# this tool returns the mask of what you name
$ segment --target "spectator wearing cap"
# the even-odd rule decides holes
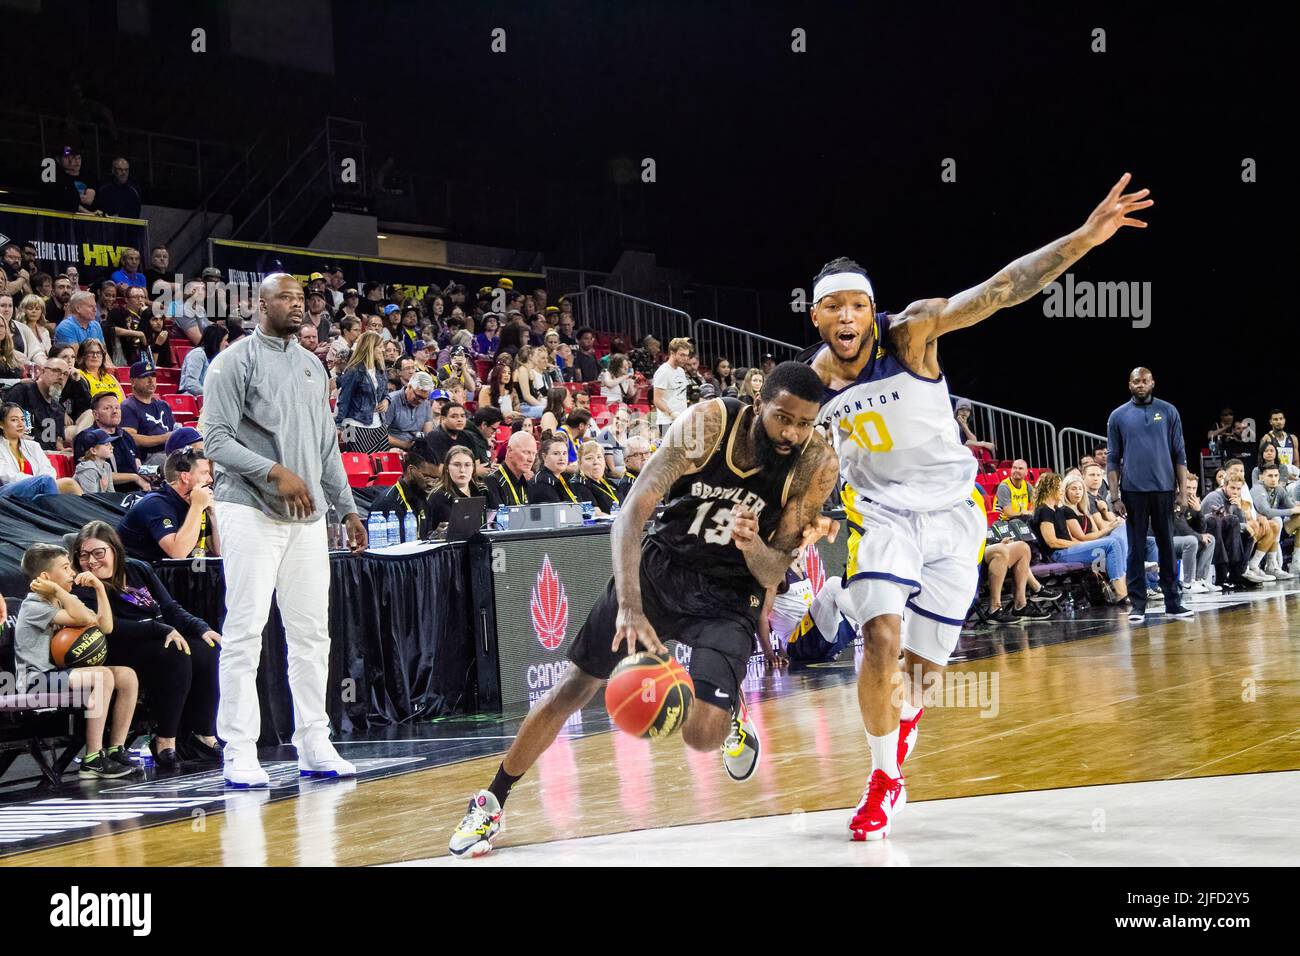
[[[165,484],[158,491],[147,494],[132,506],[122,518],[116,529],[128,553],[135,557],[152,562],[168,559],[214,556],[220,555],[220,540],[214,519],[211,466],[207,459],[187,449],[167,456],[164,467]]]
[[[69,363],[58,357],[46,359],[41,371],[35,380],[23,381],[12,387],[6,396],[9,402],[15,403],[22,409],[30,426],[30,432],[44,450],[63,450],[65,429],[70,423],[67,411],[61,401],[70,373]]]
[[[958,425],[960,439],[976,459],[983,461],[991,461],[996,453],[996,447],[993,442],[980,440],[971,427],[970,422],[973,410],[972,403],[967,399],[961,398],[956,400],[954,407],[954,417]]]
[[[93,494],[114,491],[114,461],[113,442],[117,439],[100,428],[89,428],[78,433],[74,441],[74,458],[76,464],[73,478],[84,493]]]
[[[99,322],[95,320],[96,308],[95,296],[90,293],[78,291],[72,294],[67,302],[68,315],[60,321],[56,327],[54,338],[54,347],[64,344],[79,344],[88,338],[94,338],[106,343],[103,330]]]
[[[508,507],[528,503],[528,484],[531,480],[537,453],[537,442],[527,431],[516,431],[509,439],[501,466],[491,473],[484,482],[489,508],[494,510],[504,505]]]
[[[350,357],[353,347],[362,333],[362,329],[359,318],[345,317],[339,323],[339,336],[332,340],[329,347],[336,363],[341,365],[347,362]]]
[[[413,375],[407,385],[390,393],[388,397],[388,406],[381,418],[387,429],[389,445],[408,451],[418,438],[432,431],[433,427],[430,395],[436,385],[427,373],[420,372]]]
[[[354,288],[348,288],[343,291],[340,305],[338,307],[343,315],[355,317],[359,315],[360,293]]]
[[[151,491],[150,482],[140,474],[141,465],[133,436],[121,427],[122,414],[120,401],[114,393],[105,392],[94,397],[91,402],[93,426],[106,432],[112,440],[114,473],[113,472],[114,490],[119,492],[134,491]]]
[[[196,396],[203,396],[203,385],[211,361],[229,345],[229,337],[225,327],[214,323],[203,331],[199,347],[191,350],[182,362],[178,388],[179,392]]]
[[[401,325],[396,337],[405,354],[414,356],[417,350],[417,343],[421,341],[418,327],[420,318],[419,309],[413,305],[405,308],[401,313]]]
[[[124,430],[131,435],[137,447],[143,451],[148,463],[161,463],[165,457],[164,449],[167,439],[177,426],[171,409],[166,403],[156,397],[157,387],[156,370],[150,361],[144,360],[131,365],[131,395],[121,404],[121,419]]]
[[[146,288],[146,275],[141,271],[142,257],[140,251],[129,247],[123,250],[120,261],[121,266],[110,275],[113,281],[119,285],[130,287]]]
[[[208,293],[208,287],[206,281],[192,281],[185,284],[183,298],[178,301],[174,301],[168,306],[167,314],[193,347],[200,346],[203,331],[212,324],[207,314],[205,303]],[[205,269],[203,275],[207,281],[210,270]]]
[[[477,389],[478,382],[469,357],[468,350],[462,345],[458,345],[450,349],[447,363],[438,367],[438,384],[445,388],[454,382],[459,382],[469,395]]]
[[[327,303],[327,291],[322,288],[310,288],[306,295],[306,314],[303,321],[316,326],[321,337],[327,341],[330,337],[332,319]]]
[[[408,451],[404,458],[402,477],[372,504],[371,510],[383,514],[394,513],[401,527],[406,513],[415,513],[417,524],[417,536],[422,539],[430,537],[432,530],[429,524],[429,498],[438,485],[441,469],[439,465],[426,459],[423,448],[417,446]]]
[[[763,357],[761,364],[761,370],[765,377],[770,376],[776,365],[774,357],[771,353],[766,353]]]
[[[3,439],[0,443],[0,498],[34,498],[42,494],[67,493],[80,495],[82,491],[77,482],[68,478],[58,478],[45,452],[38,443],[25,436],[26,420],[23,409],[13,402],[5,402],[0,408],[0,422],[3,426]]]
[[[179,451],[189,449],[201,454],[203,453],[203,436],[196,428],[185,426],[177,429],[170,435],[165,447],[165,454],[169,456]]]
[[[78,187],[78,176],[80,172],[81,160],[80,150],[73,146],[64,146],[57,157],[57,168],[53,179],[46,183],[43,176],[38,186],[39,196],[39,203],[43,208],[68,213],[83,211],[81,191]]]

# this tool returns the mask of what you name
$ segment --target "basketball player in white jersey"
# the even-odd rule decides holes
[[[938,338],[1033,297],[1093,247],[1105,242],[1123,226],[1146,227],[1129,214],[1152,205],[1147,189],[1125,193],[1130,177],[1126,172],[1079,229],[1010,264],[985,282],[951,298],[918,299],[896,316],[877,312],[873,289],[863,269],[847,258],[829,262],[814,282],[811,317],[824,342],[803,356],[822,378],[827,396],[818,422],[829,427],[837,453],[850,532],[848,567],[844,579],[829,578],[810,608],[808,624],[825,639],[833,640],[842,615],[863,636],[864,652],[858,678],[858,697],[872,757],[872,772],[850,827],[854,840],[876,840],[888,835],[892,818],[907,802],[900,765],[915,746],[922,688],[944,671],[977,587],[979,555],[987,524],[980,495],[973,489],[977,463],[959,439],[937,351]],[[898,672],[900,649],[905,657],[904,674]]]

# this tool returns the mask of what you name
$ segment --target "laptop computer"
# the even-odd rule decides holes
[[[453,502],[446,531],[446,540],[450,542],[467,541],[483,527],[486,508],[486,497],[458,498]]]

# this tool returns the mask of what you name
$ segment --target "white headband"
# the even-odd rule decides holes
[[[874,300],[874,293],[871,285],[865,274],[854,272],[842,272],[825,276],[816,283],[813,293],[813,303],[819,302],[826,295],[843,291],[853,291],[866,292]]]

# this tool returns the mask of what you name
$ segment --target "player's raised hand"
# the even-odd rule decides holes
[[[1145,188],[1131,193],[1123,192],[1131,180],[1131,173],[1125,173],[1091,214],[1081,230],[1083,236],[1091,245],[1098,245],[1106,241],[1125,225],[1145,229],[1148,224],[1144,221],[1132,218],[1130,214],[1153,205],[1154,201],[1148,198],[1150,190]]]
[[[631,655],[642,649],[660,654],[667,654],[667,649],[659,639],[655,630],[642,610],[628,607],[620,607],[616,621],[616,631],[612,647],[615,652],[626,646],[625,655]]]
[[[800,551],[825,537],[832,544],[837,538],[840,527],[839,522],[824,515],[818,515],[803,529],[803,536],[800,546]]]

